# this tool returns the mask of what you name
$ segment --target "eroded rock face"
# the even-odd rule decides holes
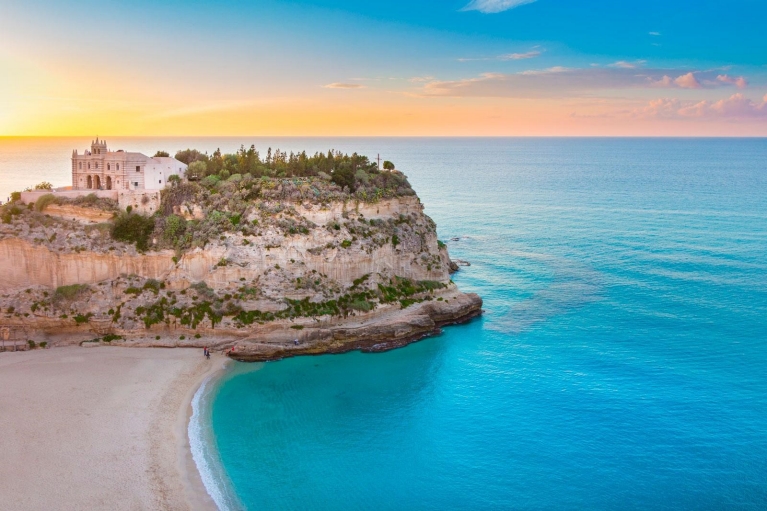
[[[175,252],[168,250],[141,254],[125,249],[116,252],[87,250],[73,253],[55,250],[14,237],[0,240],[0,292],[9,292],[23,287],[42,286],[54,288],[74,284],[91,284],[114,279],[124,274],[134,274],[140,277],[188,283],[203,281],[215,289],[222,289],[233,281],[252,280],[272,267],[290,268],[293,273],[319,272],[345,286],[366,274],[383,272],[416,280],[448,281],[450,265],[447,251],[439,249],[433,223],[423,214],[421,205],[416,197],[406,197],[350,207],[339,202],[327,208],[308,204],[296,208],[303,217],[317,225],[359,219],[406,218],[402,226],[413,227],[413,235],[400,234],[401,242],[396,246],[390,242],[378,245],[358,240],[346,230],[314,229],[307,235],[288,236],[268,231],[261,236],[246,237],[236,233],[227,233],[223,240],[214,240],[204,249],[193,249],[174,262]],[[218,265],[225,259],[227,265]],[[348,239],[350,246],[343,246]],[[104,214],[95,210],[93,214]]]
[[[232,356],[244,360],[263,360],[299,354],[344,351],[350,349],[382,350],[401,345],[438,331],[441,325],[468,320],[481,313],[481,298],[459,292],[448,276],[458,267],[450,260],[446,247],[437,240],[435,223],[425,215],[418,197],[406,196],[371,203],[289,204],[292,225],[310,226],[301,232],[293,233],[266,225],[249,235],[236,231],[222,233],[205,247],[178,254],[170,250],[139,253],[130,245],[109,242],[103,229],[90,232],[67,232],[59,225],[52,236],[42,224],[33,230],[26,226],[6,227],[0,243],[0,326],[26,332],[33,340],[62,344],[108,338],[112,344],[143,346],[210,346],[234,351]],[[256,321],[244,313],[257,310]],[[65,242],[75,235],[78,246]],[[12,236],[12,232],[40,234]],[[86,221],[91,213],[78,213]],[[289,302],[304,300],[304,305]]]
[[[115,214],[106,211],[72,205],[63,205],[51,204],[44,210],[47,214],[87,224],[92,223],[100,223],[109,221]]]

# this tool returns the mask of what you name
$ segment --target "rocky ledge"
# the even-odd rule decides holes
[[[366,352],[381,352],[401,347],[439,333],[444,326],[465,323],[482,314],[482,299],[474,293],[462,293],[454,288],[441,294],[442,299],[415,304],[405,309],[394,309],[374,312],[333,322],[319,321],[312,322],[280,321],[254,327],[245,332],[238,330],[225,330],[207,331],[198,338],[192,337],[181,339],[175,335],[164,335],[159,338],[137,334],[109,342],[99,341],[86,341],[81,344],[87,347],[103,346],[158,347],[166,348],[179,347],[207,347],[214,351],[223,351],[231,358],[239,361],[254,362],[276,360],[301,355],[315,355],[329,353],[342,353],[355,350]]]

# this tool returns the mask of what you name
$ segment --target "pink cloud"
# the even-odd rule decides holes
[[[702,87],[701,83],[700,83],[692,72],[687,73],[687,74],[680,76],[674,80],[674,83],[681,88],[690,89],[697,89]]]
[[[656,87],[661,87],[665,88],[675,86],[674,81],[669,75],[664,75],[661,79],[657,80],[652,80],[651,78],[647,78],[650,80],[651,86]]]
[[[679,76],[673,80],[669,75],[664,75],[661,79],[655,80],[649,79],[652,87],[671,88],[697,89],[702,88],[702,84],[698,80],[693,72],[687,72],[689,73]]]
[[[733,95],[729,98],[720,100],[715,102],[709,101],[701,101],[691,106],[680,109],[679,114],[686,117],[733,117],[737,118],[758,117],[767,117],[767,102],[763,102],[758,104],[738,93]]]
[[[632,117],[679,119],[684,118],[715,119],[729,118],[734,119],[754,118],[767,119],[767,95],[761,103],[757,103],[739,93],[728,98],[716,101],[705,100],[696,102],[684,102],[675,98],[661,98],[650,101],[647,105],[631,112]]]
[[[716,79],[717,81],[722,83],[735,85],[741,89],[746,88],[748,84],[747,80],[743,76],[737,77],[732,77],[726,74],[718,75]]]
[[[678,112],[681,107],[681,103],[679,99],[673,98],[657,98],[659,99],[652,100],[644,107],[633,111],[631,116],[640,117],[665,118],[671,118],[676,117]]]

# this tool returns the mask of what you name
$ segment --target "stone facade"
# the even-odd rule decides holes
[[[160,190],[166,186],[168,178],[172,175],[185,176],[187,165],[171,157],[150,157],[138,152],[127,152],[122,150],[112,151],[108,150],[106,141],[97,139],[91,143],[91,149],[81,154],[74,150],[72,156],[72,190]]]

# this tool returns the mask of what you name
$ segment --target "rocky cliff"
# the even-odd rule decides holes
[[[0,326],[10,338],[24,338],[53,345],[79,343],[84,345],[117,344],[144,346],[213,346],[244,360],[261,360],[305,353],[336,352],[351,349],[380,350],[398,346],[438,331],[445,324],[465,321],[481,313],[481,298],[460,292],[449,278],[454,269],[444,244],[437,240],[435,225],[415,195],[368,201],[350,200],[321,201],[269,198],[235,215],[220,205],[215,211],[189,196],[162,205],[190,231],[220,213],[226,227],[207,237],[204,247],[168,248],[168,216],[152,236],[150,249],[144,251],[110,236],[110,226],[104,209],[90,209],[86,206],[53,205],[41,211],[22,207],[0,226]]]

